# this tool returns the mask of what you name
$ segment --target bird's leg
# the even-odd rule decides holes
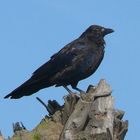
[[[72,87],[72,88],[78,91],[79,93],[80,91],[80,97],[83,99],[86,95],[85,96],[86,92],[80,89],[75,86]]]
[[[63,85],[63,87],[67,90],[70,95],[73,95],[74,94],[68,87]]]
[[[64,88],[68,91],[70,99],[71,98],[73,98],[78,97],[79,99],[79,96],[71,91],[68,87],[63,85]],[[65,98],[65,97],[64,96],[64,98]]]
[[[71,87],[74,89],[80,92],[80,94],[85,94],[86,92],[76,87]]]

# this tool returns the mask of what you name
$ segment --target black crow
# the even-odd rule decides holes
[[[86,31],[82,33],[80,37],[70,43],[63,48],[52,56],[51,56],[50,60],[36,70],[32,75],[30,79],[25,82],[5,97],[6,98],[10,97],[15,99],[20,98],[23,96],[28,96],[34,93],[35,93],[41,89],[56,85],[56,87],[61,86],[65,87],[70,93],[71,91],[66,86],[71,85],[73,89],[77,90],[81,92],[83,90],[80,90],[77,86],[78,82],[88,77],[94,73],[100,64],[104,56],[104,47],[105,45],[104,36],[108,34],[113,32],[113,30],[111,29],[96,25],[91,25]]]

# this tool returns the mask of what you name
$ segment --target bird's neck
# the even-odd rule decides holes
[[[92,42],[98,46],[98,47],[102,47],[103,46],[104,48],[105,42],[103,38],[104,37],[100,37],[86,36],[82,35],[79,37],[87,40],[87,41]]]
[[[94,41],[97,45],[99,47],[104,47],[105,43],[104,39],[102,38],[100,39],[94,40]]]
[[[105,42],[103,38],[89,38],[88,36],[87,40],[90,42],[94,43],[97,47],[101,47],[104,48],[105,44]]]

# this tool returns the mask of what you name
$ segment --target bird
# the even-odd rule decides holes
[[[47,88],[53,86],[57,87],[61,86],[65,88],[70,94],[72,93],[70,89],[67,86],[71,85],[72,89],[82,92],[84,91],[80,89],[77,86],[79,81],[84,79],[92,75],[97,69],[101,63],[104,57],[105,47],[105,43],[106,45],[104,38],[106,35],[114,32],[114,30],[110,28],[106,28],[102,26],[98,25],[91,25],[76,39],[65,46],[56,53],[50,57],[50,59],[44,64],[34,71],[31,77],[21,85],[14,90],[9,94],[4,97],[5,98],[17,99],[22,97],[24,96],[28,96],[33,94],[44,88]]]

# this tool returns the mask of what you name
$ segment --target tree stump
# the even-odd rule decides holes
[[[124,113],[123,111],[118,110],[114,109],[114,100],[111,94],[112,91],[110,86],[107,84],[105,80],[100,80],[99,85],[95,86],[90,85],[87,90],[85,94],[81,94],[79,97],[77,94],[67,95],[64,99],[64,104],[65,105],[61,106],[56,102],[58,101],[51,101],[49,100],[47,105],[39,98],[36,99],[46,108],[49,113],[49,117],[47,114],[45,118],[43,118],[39,125],[30,132],[26,132],[24,131],[23,135],[21,134],[23,130],[21,132],[19,136],[19,134],[15,134],[11,139],[11,140],[15,140],[21,137],[22,135],[22,139],[31,140],[37,139],[40,140],[124,140],[124,138],[128,129],[128,121],[124,121],[122,120]]]
[[[124,112],[123,111],[115,110],[114,107],[114,100],[111,94],[112,91],[110,87],[105,81],[106,80],[101,80],[98,85],[99,86],[93,87],[95,86],[89,86],[86,95],[82,95],[77,102],[77,97],[78,96],[72,98],[76,98],[76,99],[72,99],[69,101],[70,96],[67,96],[65,100],[64,111],[62,120],[64,120],[64,128],[61,134],[60,140],[123,140],[128,128],[128,121],[123,121],[121,120],[124,114]]]

